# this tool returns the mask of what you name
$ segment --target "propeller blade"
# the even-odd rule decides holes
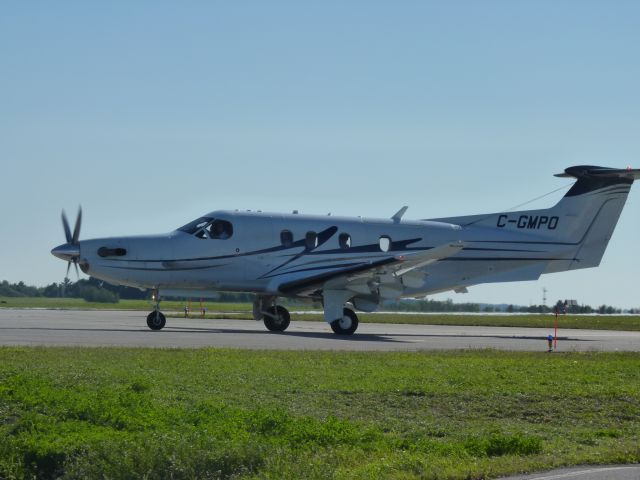
[[[61,216],[64,230],[67,243],[71,243],[72,237],[68,221],[66,214],[64,210],[62,210],[62,214]]]
[[[82,219],[82,212],[81,205],[79,208],[77,217],[76,222],[74,228],[72,240],[71,244],[76,245],[78,242]]]
[[[66,213],[63,208],[61,215],[66,240],[66,244],[59,246],[52,250],[52,252],[55,256],[68,261],[65,279],[67,281],[70,271],[71,263],[73,263],[77,278],[79,279],[79,272],[78,263],[80,252],[80,248],[79,237],[81,229],[82,217],[82,209],[79,205],[76,221],[74,227],[73,233],[71,233],[68,220]]]

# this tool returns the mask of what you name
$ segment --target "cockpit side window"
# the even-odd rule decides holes
[[[210,238],[215,239],[229,239],[233,234],[233,227],[231,223],[224,220],[217,219],[212,222],[207,230]]]
[[[233,234],[233,226],[229,221],[208,217],[201,217],[179,228],[178,230],[193,235],[198,238],[203,239],[229,239]]]

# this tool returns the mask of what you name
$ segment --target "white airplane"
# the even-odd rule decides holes
[[[624,205],[632,183],[640,177],[640,169],[618,169],[590,166],[574,166],[555,176],[578,179],[556,206],[546,209],[408,221],[402,218],[408,207],[404,207],[389,219],[377,219],[254,212],[214,211],[167,234],[147,236],[114,237],[79,241],[81,210],[72,235],[64,211],[62,217],[67,243],[53,249],[52,254],[68,262],[67,273],[72,262],[86,274],[110,283],[154,290],[155,308],[147,317],[148,328],[160,331],[167,321],[159,308],[160,296],[209,297],[213,291],[254,292],[253,316],[272,331],[285,331],[290,323],[289,311],[278,303],[278,298],[299,298],[322,302],[325,320],[336,334],[349,335],[357,331],[358,318],[353,309],[371,313],[385,300],[426,295],[449,290],[465,292],[469,286],[485,283],[536,280],[543,274],[598,266]]]

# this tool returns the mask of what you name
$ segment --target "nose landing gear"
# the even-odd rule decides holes
[[[166,322],[166,318],[164,314],[160,310],[160,298],[158,292],[154,291],[152,295],[152,299],[154,300],[154,310],[147,317],[147,323],[148,327],[152,330],[161,330],[165,326]]]

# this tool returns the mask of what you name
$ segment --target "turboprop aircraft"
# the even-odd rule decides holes
[[[154,290],[155,308],[147,317],[148,328],[159,331],[167,322],[159,307],[161,296],[207,297],[215,291],[248,292],[255,294],[252,314],[271,331],[285,331],[290,323],[290,314],[277,300],[281,298],[300,298],[322,302],[325,320],[336,334],[349,335],[357,331],[358,318],[354,310],[373,312],[384,300],[423,296],[444,291],[465,292],[469,286],[486,283],[536,280],[543,274],[598,266],[624,205],[632,183],[640,177],[640,169],[619,169],[591,166],[574,166],[555,176],[576,178],[576,182],[556,205],[547,209],[419,220],[404,220],[405,206],[388,219],[304,215],[230,211],[213,211],[167,234],[79,240],[81,217],[80,209],[72,235],[65,213],[61,216],[67,242],[53,249],[52,254],[68,262],[67,274],[71,263],[87,274],[110,283]]]

